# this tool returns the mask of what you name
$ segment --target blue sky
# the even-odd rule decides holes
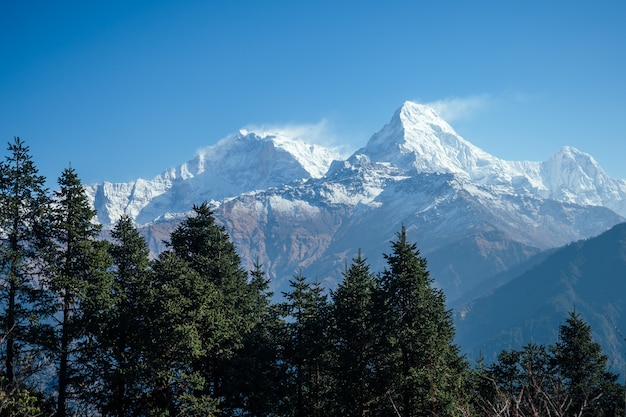
[[[439,104],[447,120],[463,137],[498,157],[517,160],[544,160],[566,144],[592,154],[610,175],[626,180],[626,3],[622,1],[332,1],[301,2],[297,1],[24,1],[0,3],[0,139],[5,145],[16,135],[25,140],[42,174],[54,181],[70,162],[85,183],[151,178],[165,169],[193,158],[198,150],[245,126],[310,126],[315,140],[353,150],[364,145],[405,100]]]

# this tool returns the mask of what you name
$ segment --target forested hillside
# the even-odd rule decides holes
[[[547,346],[529,344],[521,350],[504,351],[495,362],[470,367],[453,341],[455,332],[451,311],[446,309],[444,292],[434,286],[426,261],[403,227],[391,239],[388,254],[367,254],[385,258],[384,270],[372,272],[363,253],[345,261],[342,282],[329,294],[320,284],[300,274],[292,277],[280,303],[273,301],[262,264],[247,272],[224,227],[218,225],[208,204],[199,202],[188,217],[170,235],[164,252],[150,261],[146,243],[129,217],[120,217],[108,241],[103,239],[77,173],[70,167],[61,173],[55,193],[47,191],[23,141],[16,137],[0,167],[0,316],[1,332],[0,415],[5,416],[397,416],[611,416],[624,413],[624,395],[615,375],[607,372],[606,357],[591,336],[591,328],[573,311],[559,328],[559,339]]]

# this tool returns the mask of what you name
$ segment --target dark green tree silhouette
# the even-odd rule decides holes
[[[333,293],[331,307],[332,315],[333,373],[335,377],[334,394],[335,412],[343,416],[361,417],[369,414],[379,400],[376,396],[376,360],[379,340],[376,323],[374,298],[377,291],[377,283],[360,251],[352,264],[343,274],[343,280]]]
[[[110,287],[112,283],[112,277],[109,271],[111,260],[107,252],[107,242],[98,239],[101,227],[94,223],[95,212],[89,205],[85,191],[75,171],[71,168],[66,168],[58,180],[60,188],[54,195],[51,213],[50,245],[47,250],[46,283],[56,296],[56,313],[54,317],[51,351],[58,364],[57,383],[58,392],[56,417],[66,417],[71,386],[74,392],[86,389],[83,385],[85,361],[80,359],[89,352],[88,328],[100,319],[101,312],[106,309],[110,299]]]
[[[484,375],[482,395],[474,402],[485,415],[496,415],[495,410],[522,415],[584,416],[596,417],[617,415],[624,405],[623,388],[616,383],[617,375],[607,371],[607,357],[602,353],[600,345],[593,341],[590,327],[577,313],[572,312],[564,324],[560,326],[558,343],[547,347],[530,343],[521,350],[503,351]]]
[[[217,412],[218,401],[210,395],[210,382],[197,367],[198,362],[208,359],[209,352],[219,350],[220,343],[219,336],[227,321],[224,317],[223,298],[215,284],[207,280],[190,267],[184,260],[169,252],[164,252],[153,265],[151,272],[149,297],[143,306],[142,316],[145,323],[142,340],[144,344],[143,357],[145,366],[142,378],[146,392],[142,400],[144,412],[134,411],[139,415],[177,416],[184,415],[214,416]]]
[[[253,313],[258,319],[250,332],[245,334],[242,343],[242,347],[226,362],[225,397],[220,407],[222,416],[242,415],[259,417],[279,415],[279,410],[283,394],[282,389],[282,383],[286,375],[285,368],[279,361],[280,345],[281,337],[284,333],[285,322],[281,319],[279,306],[271,302],[273,294],[269,289],[270,282],[260,264],[256,262],[253,269],[250,273],[250,282],[253,299],[251,305]]]
[[[290,282],[290,291],[283,293],[285,301],[281,305],[286,324],[286,333],[283,343],[281,360],[287,367],[287,378],[284,385],[284,400],[285,406],[284,415],[299,417],[327,415],[332,385],[330,368],[329,343],[329,315],[327,298],[318,282],[310,284],[302,274],[297,274]]]
[[[616,383],[617,375],[607,370],[607,356],[603,354],[601,346],[593,340],[591,326],[581,319],[579,314],[574,311],[570,313],[564,324],[560,326],[558,342],[551,347],[554,358],[554,364],[562,381],[564,393],[572,402],[571,407],[575,412],[582,411],[584,416],[593,416],[612,415],[621,405],[622,396]]]
[[[92,346],[90,358],[83,358],[89,360],[90,371],[87,375],[88,385],[100,389],[84,392],[84,401],[95,403],[101,414],[120,417],[136,415],[140,409],[143,382],[142,373],[145,369],[144,354],[149,345],[144,336],[152,318],[146,315],[145,305],[149,302],[150,283],[148,279],[149,253],[145,239],[141,236],[128,216],[122,216],[111,232],[112,243],[109,247],[109,253],[113,261],[113,282],[110,288],[110,301],[101,313],[99,320],[92,322],[89,329]]]
[[[415,244],[408,243],[404,226],[392,245],[392,253],[384,256],[388,266],[380,278],[382,293],[386,342],[380,349],[385,352],[384,361],[380,366],[384,374],[383,384],[393,409],[388,411],[390,415],[399,414],[407,417],[433,415],[453,415],[458,412],[462,384],[467,365],[459,355],[459,348],[453,343],[454,331],[451,312],[445,308],[445,296],[441,290],[433,287],[433,281],[428,272],[426,259],[421,256]]]
[[[45,178],[40,175],[29,153],[29,149],[20,138],[16,137],[8,146],[9,153],[4,161],[0,162],[0,310],[1,335],[4,369],[0,378],[0,388],[4,393],[0,402],[0,409],[8,415],[18,411],[13,396],[25,396],[25,385],[37,373],[41,357],[38,347],[41,341],[37,336],[38,323],[49,314],[46,310],[48,303],[46,295],[38,280],[41,264],[41,244],[45,235],[49,199],[45,185]]]
[[[264,296],[258,292],[264,289],[256,282],[249,282],[248,273],[241,266],[241,260],[224,227],[217,224],[212,212],[207,203],[192,207],[195,213],[184,221],[172,233],[168,244],[170,252],[188,265],[201,279],[213,285],[219,296],[220,303],[207,304],[206,310],[211,312],[212,319],[204,321],[201,325],[202,340],[205,348],[205,355],[197,360],[193,369],[205,378],[207,391],[203,394],[223,402],[231,389],[228,385],[229,369],[238,353],[243,347],[248,334],[253,330],[260,320],[259,312]]]

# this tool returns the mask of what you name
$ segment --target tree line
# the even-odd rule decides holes
[[[402,227],[391,244],[384,271],[374,274],[361,252],[346,263],[342,282],[330,293],[301,274],[295,274],[279,301],[275,301],[262,265],[257,263],[251,271],[244,270],[234,245],[205,202],[193,207],[193,213],[170,234],[166,250],[151,260],[147,245],[129,217],[122,216],[105,240],[78,176],[71,167],[64,170],[58,180],[58,190],[50,195],[23,141],[16,137],[8,146],[8,154],[0,166],[0,360],[0,416],[8,416],[355,416],[407,417],[422,416],[612,416],[624,413],[624,387],[617,383],[617,375],[607,371],[607,358],[591,336],[591,329],[574,311],[561,327],[559,341],[550,346],[528,345],[522,350],[503,351],[494,363],[471,366],[454,343],[454,325],[442,291],[434,286],[425,259]]]

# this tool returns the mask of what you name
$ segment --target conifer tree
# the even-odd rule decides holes
[[[219,336],[221,331],[228,331],[223,328],[225,310],[221,308],[223,304],[222,295],[213,283],[205,279],[180,258],[171,252],[166,252],[161,254],[150,270],[150,294],[143,306],[144,334],[145,347],[142,353],[145,365],[142,371],[145,390],[145,396],[141,401],[144,410],[135,410],[136,415],[146,415],[169,416],[189,415],[216,416],[218,399],[211,396],[211,381],[206,378],[197,366],[198,362],[206,360],[208,353],[219,349]]]
[[[249,333],[244,336],[242,346],[226,364],[226,388],[224,402],[220,405],[221,415],[226,416],[238,415],[259,417],[266,416],[276,416],[282,395],[281,384],[285,376],[284,367],[280,363],[279,358],[280,338],[284,331],[284,322],[280,317],[279,307],[271,301],[273,294],[269,289],[270,282],[260,264],[256,262],[253,269],[250,273],[250,285],[252,289],[252,293],[256,295],[252,304],[254,314],[257,318],[256,323]]]
[[[386,344],[382,349],[386,354],[387,362],[380,365],[385,371],[384,383],[392,409],[388,411],[391,415],[398,414],[408,417],[443,414],[454,415],[458,406],[459,391],[466,366],[465,361],[460,357],[458,347],[453,344],[454,330],[451,313],[445,306],[445,298],[442,291],[433,287],[433,281],[428,272],[426,259],[421,257],[416,245],[407,242],[406,231],[403,226],[397,241],[392,243],[392,253],[385,256],[388,266],[380,278],[384,315],[384,327],[387,331]]]
[[[92,355],[89,361],[92,370],[88,375],[89,386],[101,388],[85,392],[87,400],[93,401],[104,415],[120,417],[136,415],[138,411],[138,401],[142,396],[141,388],[143,385],[142,374],[145,364],[141,362],[148,344],[145,338],[145,331],[151,318],[146,315],[145,305],[149,300],[149,282],[148,278],[149,252],[145,239],[141,236],[128,216],[122,216],[111,232],[112,242],[108,249],[113,261],[113,281],[110,291],[110,302],[102,312],[101,318],[90,326],[90,335],[93,344]]]
[[[622,397],[621,392],[616,383],[617,375],[607,370],[607,356],[603,354],[601,346],[592,339],[591,326],[581,319],[580,315],[574,311],[570,313],[564,324],[560,326],[558,342],[551,347],[554,357],[553,361],[564,386],[564,393],[572,402],[571,409],[576,412],[583,411],[582,416],[591,416],[612,415],[621,405]]]
[[[213,285],[220,295],[221,304],[211,304],[205,308],[213,310],[220,320],[206,323],[202,332],[207,355],[197,361],[194,368],[207,380],[207,386],[211,389],[206,394],[215,399],[223,399],[229,389],[225,385],[229,364],[243,345],[244,338],[254,327],[258,321],[257,307],[259,288],[248,281],[248,274],[241,266],[241,261],[235,247],[223,226],[218,225],[208,204],[204,203],[193,207],[194,214],[181,223],[179,227],[172,232],[168,245],[172,254],[180,258],[204,280]]]
[[[318,282],[310,284],[302,274],[298,274],[290,282],[290,291],[283,293],[285,300],[282,304],[283,313],[286,320],[286,337],[284,341],[282,361],[287,365],[287,376],[284,401],[286,406],[285,415],[299,417],[328,415],[330,392],[332,385],[329,355],[329,314],[327,298]]]
[[[560,326],[558,343],[547,347],[530,343],[521,350],[503,351],[498,357],[498,361],[490,366],[486,374],[484,394],[476,400],[481,408],[492,410],[487,415],[498,415],[495,410],[514,412],[524,415],[581,416],[597,417],[617,415],[624,405],[623,388],[616,383],[617,375],[607,371],[607,357],[602,353],[600,345],[592,340],[591,327],[581,319],[577,313],[571,312],[565,324]]]
[[[36,337],[37,324],[46,314],[46,296],[37,279],[41,258],[41,244],[49,200],[45,186],[45,178],[40,175],[29,153],[29,149],[20,138],[16,137],[8,146],[9,155],[0,164],[0,310],[1,335],[4,369],[0,381],[4,394],[2,402],[10,402],[12,395],[25,395],[23,383],[37,371],[36,361],[38,356],[37,346],[40,342]],[[5,412],[12,413],[10,407],[1,407]]]
[[[97,320],[109,301],[111,276],[108,271],[111,262],[107,252],[107,243],[98,239],[101,227],[93,222],[96,212],[90,208],[85,191],[74,169],[66,168],[58,180],[60,189],[55,192],[51,213],[50,246],[47,251],[47,264],[46,283],[56,296],[58,301],[53,330],[54,344],[51,349],[58,364],[57,384],[58,392],[56,417],[64,417],[68,414],[70,387],[80,388],[82,381],[82,362],[77,359],[89,348],[83,343],[87,341],[87,328]]]
[[[344,274],[343,280],[333,293],[331,307],[333,322],[332,340],[333,344],[333,373],[335,377],[334,393],[336,414],[348,417],[361,417],[369,414],[376,400],[376,359],[378,339],[375,321],[375,309],[374,298],[377,291],[377,283],[360,251]]]

